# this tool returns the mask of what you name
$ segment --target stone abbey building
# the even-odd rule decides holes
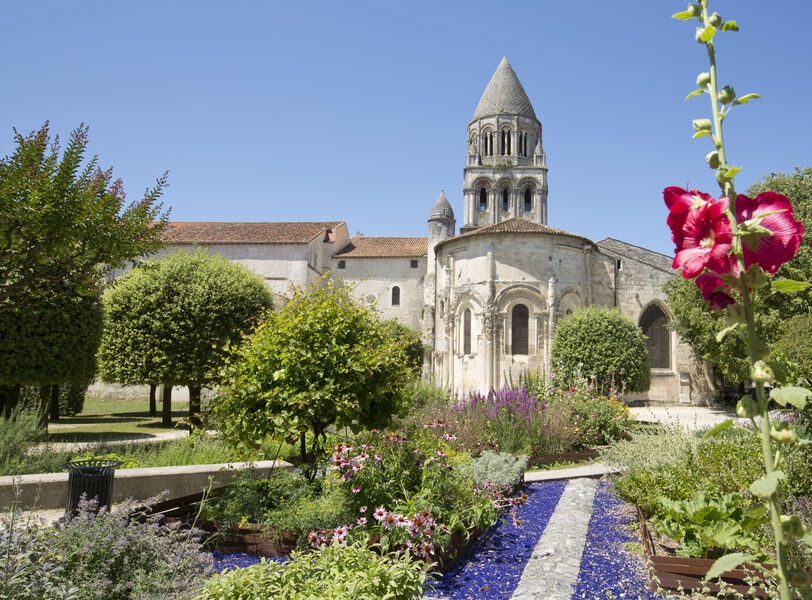
[[[442,192],[433,204],[427,202],[427,238],[350,236],[345,222],[251,223],[171,222],[170,248],[198,246],[242,263],[263,276],[278,298],[288,297],[292,286],[309,286],[326,274],[351,284],[358,299],[375,307],[383,318],[397,318],[421,332],[428,349],[425,372],[441,385],[461,390],[497,387],[528,369],[548,370],[552,336],[559,319],[587,304],[616,307],[635,321],[648,337],[652,371],[652,388],[640,399],[668,403],[704,403],[710,398],[707,370],[667,327],[669,315],[661,285],[674,275],[670,257],[610,238],[596,242],[547,224],[548,184],[542,125],[509,62],[503,58],[483,93],[467,129],[467,159],[463,171],[463,211],[460,225],[449,201]]]

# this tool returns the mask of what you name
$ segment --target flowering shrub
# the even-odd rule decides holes
[[[496,522],[499,512],[524,501],[523,497],[511,498],[512,486],[495,484],[489,481],[476,483],[472,475],[469,456],[454,449],[455,436],[448,431],[445,422],[432,422],[420,429],[391,432],[370,431],[359,435],[352,443],[337,444],[332,457],[333,474],[344,487],[346,502],[355,515],[353,521],[330,529],[316,529],[310,532],[310,544],[315,547],[334,544],[341,546],[369,535],[383,551],[404,550],[428,562],[434,562],[450,548],[454,539],[464,539],[473,531],[484,531]]]
[[[104,508],[97,512],[95,501],[80,501],[77,515],[54,526],[25,523],[18,527],[9,521],[0,524],[0,544],[5,555],[0,562],[0,597],[24,600],[30,598],[94,598],[114,600],[162,598],[176,600],[196,597],[201,581],[211,573],[212,557],[203,550],[197,533],[182,529],[179,523],[168,525],[162,523],[160,516],[148,517],[142,523],[130,521],[129,515],[136,507],[132,501],[124,502],[111,513]]]
[[[683,277],[695,282],[710,309],[727,311],[727,326],[718,336],[739,335],[745,346],[756,393],[739,399],[737,411],[741,417],[753,419],[754,429],[758,429],[766,474],[752,483],[749,491],[769,509],[774,538],[778,585],[781,599],[788,600],[798,594],[812,598],[812,590],[807,575],[788,555],[789,546],[798,540],[812,547],[812,535],[797,516],[782,516],[780,483],[785,477],[781,447],[795,444],[798,434],[788,422],[771,423],[765,384],[773,386],[786,383],[778,363],[771,359],[771,348],[757,333],[755,314],[767,293],[785,293],[805,289],[810,283],[772,278],[780,266],[794,258],[801,241],[804,226],[794,218],[791,201],[781,194],[765,190],[753,198],[735,193],[734,179],[740,168],[729,164],[723,134],[723,122],[733,108],[759,97],[756,93],[738,97],[732,86],[720,86],[716,64],[715,37],[718,32],[739,31],[735,21],[724,21],[718,13],[710,13],[707,0],[701,0],[673,17],[683,20],[698,20],[695,40],[707,48],[710,69],[697,77],[696,88],[688,97],[709,95],[713,119],[694,119],[695,138],[708,137],[714,147],[705,160],[714,171],[723,195],[718,199],[708,193],[672,186],[664,189],[664,198],[669,214],[667,221],[675,247],[674,268],[681,269]],[[803,409],[811,392],[803,388],[790,386],[774,390],[770,398],[781,405]],[[706,577],[712,578],[745,562],[754,562],[755,556],[747,553],[735,553],[718,559]],[[755,426],[755,417],[759,417],[759,426]]]

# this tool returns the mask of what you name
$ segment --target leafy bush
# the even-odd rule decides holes
[[[668,536],[682,544],[676,551],[678,556],[689,557],[715,558],[732,551],[748,551],[758,553],[764,546],[764,535],[758,530],[770,521],[767,507],[762,502],[748,507],[743,506],[745,501],[741,494],[736,493],[722,494],[707,494],[703,492],[696,492],[687,500],[672,501],[666,498],[661,499],[661,516],[653,521],[657,532]]]
[[[178,600],[195,597],[203,579],[211,573],[212,557],[203,551],[198,534],[181,528],[179,524],[163,525],[158,517],[146,517],[145,522],[131,522],[128,516],[135,508],[133,501],[122,503],[112,513],[103,508],[97,512],[96,501],[80,501],[78,515],[52,526],[38,526],[30,523],[15,527],[10,518],[0,525],[0,543],[6,555],[0,563],[0,597],[20,599],[37,598],[98,598],[103,600],[152,599]]]
[[[650,369],[646,339],[641,330],[627,317],[617,310],[601,307],[587,307],[579,309],[563,318],[556,327],[551,350],[551,359],[557,371],[556,378],[566,385],[571,384],[583,375],[595,379],[599,389],[607,389],[616,383],[628,391],[647,391],[650,385]]]
[[[486,449],[479,457],[472,460],[471,467],[472,476],[476,484],[481,484],[489,482],[497,485],[515,487],[522,481],[527,465],[528,459],[527,455],[514,456],[507,453],[497,453]]]
[[[344,598],[356,600],[378,600],[384,598],[394,600],[412,600],[421,598],[427,575],[422,563],[411,561],[408,553],[400,555],[381,555],[368,548],[363,540],[348,546],[330,545],[311,553],[294,554],[291,561],[284,564],[264,561],[256,565],[215,576],[206,585],[200,600],[243,600],[251,598],[273,598],[277,600],[304,600],[312,598]]]

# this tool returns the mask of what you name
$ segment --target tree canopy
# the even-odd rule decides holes
[[[190,415],[194,417],[199,411],[199,389],[213,381],[228,358],[230,345],[238,343],[244,335],[250,332],[272,304],[271,292],[260,277],[238,263],[231,262],[219,255],[211,255],[202,250],[192,252],[177,251],[160,258],[141,263],[112,284],[104,295],[104,331],[98,356],[100,377],[104,380],[128,384],[147,384],[184,385],[190,387]]]
[[[650,366],[646,340],[641,329],[627,317],[617,310],[603,307],[584,307],[561,319],[554,332],[551,353],[551,358],[556,377],[568,383],[581,376],[595,379],[598,387],[605,390],[613,383],[622,389],[634,392],[648,390],[650,385]]]
[[[306,431],[313,433],[313,452],[328,427],[371,428],[384,426],[400,406],[411,378],[402,343],[392,335],[387,334],[374,313],[354,302],[347,289],[329,282],[324,287],[296,291],[293,298],[280,312],[272,314],[235,352],[233,359],[226,368],[213,405],[227,437],[247,447],[256,447],[272,439],[300,440],[304,460]]]
[[[164,245],[163,236],[167,217],[158,201],[166,184],[166,174],[138,201],[126,205],[122,180],[113,178],[112,169],[100,169],[96,156],[85,162],[89,128],[81,126],[72,132],[63,153],[57,137],[52,140],[47,122],[41,129],[25,136],[14,130],[15,150],[11,155],[0,158],[0,306],[11,304],[17,307],[67,281],[80,296],[96,292],[103,275],[137,258],[151,254]]]

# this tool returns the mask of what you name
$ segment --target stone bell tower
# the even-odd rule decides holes
[[[468,143],[467,164],[464,170],[464,222],[461,233],[519,216],[538,224],[547,224],[547,197],[548,191],[546,157],[542,145],[542,126],[526,93],[507,59],[503,57],[482,95],[468,128]]]

